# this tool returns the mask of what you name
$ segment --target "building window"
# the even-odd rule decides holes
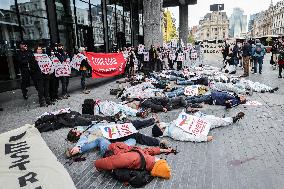
[[[102,20],[102,13],[101,0],[91,0],[91,9],[92,25],[93,29],[94,47],[95,48],[94,50],[95,52],[99,52],[104,51],[104,33],[103,29],[104,29]]]

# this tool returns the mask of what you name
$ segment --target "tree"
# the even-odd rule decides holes
[[[173,39],[177,38],[177,32],[175,24],[175,21],[173,17],[172,18],[172,14],[169,10],[165,10],[167,11],[164,11],[163,16],[164,17],[163,20],[164,21],[163,26],[163,38],[165,42],[169,42]]]
[[[270,46],[272,41],[272,38],[269,36],[266,40],[266,41],[268,44],[268,46]]]
[[[195,39],[193,35],[191,33],[188,37],[188,42],[192,44],[196,43],[195,42]]]

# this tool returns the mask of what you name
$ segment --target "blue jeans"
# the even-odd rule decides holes
[[[263,61],[263,57],[256,57],[254,60],[254,73],[257,73],[257,63],[259,66],[259,73],[262,73],[262,67]]]
[[[203,95],[201,96],[191,97],[187,97],[186,99],[187,103],[191,104],[200,103],[205,102],[203,103],[209,104],[211,104],[209,103],[213,100],[212,99],[211,95]]]
[[[189,80],[177,80],[177,85],[194,85],[194,82]]]
[[[184,88],[180,88],[174,91],[165,93],[165,95],[169,98],[171,98],[183,95],[184,93]]]
[[[108,139],[104,138],[98,138],[93,141],[89,143],[88,143],[81,147],[80,153],[85,153],[92,150],[96,148],[99,148],[100,152],[100,155],[103,156],[111,143],[110,142]],[[131,138],[123,142],[126,144],[130,146],[134,146],[136,144],[136,140]]]

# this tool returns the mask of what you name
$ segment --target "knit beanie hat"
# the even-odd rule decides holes
[[[171,175],[171,170],[169,166],[166,161],[167,160],[158,160],[154,165],[153,169],[151,171],[151,175],[155,177],[159,177],[167,179],[169,179]]]
[[[154,137],[158,137],[163,135],[163,133],[159,127],[155,124],[152,129],[152,136]]]

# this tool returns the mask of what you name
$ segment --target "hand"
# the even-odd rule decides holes
[[[78,147],[73,147],[70,151],[70,155],[74,155],[79,153],[80,152],[80,148]]]
[[[207,141],[209,142],[213,140],[213,136],[207,136]]]
[[[163,112],[167,112],[167,109],[165,108],[163,108]]]
[[[160,149],[160,152],[165,153],[171,153],[173,149],[172,148],[168,148],[166,149]]]

